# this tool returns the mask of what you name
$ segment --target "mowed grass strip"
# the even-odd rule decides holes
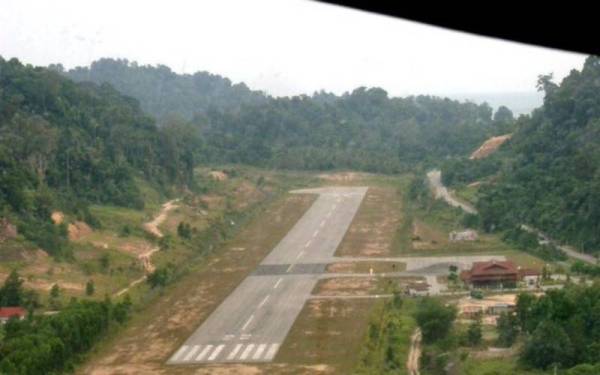
[[[373,304],[373,300],[353,300],[334,299],[330,300],[308,300],[283,344],[275,359],[278,363],[314,365],[320,364],[327,373],[344,374],[350,374],[355,366],[366,332]]]
[[[238,235],[192,268],[192,270],[174,284],[167,286],[152,304],[134,316],[127,327],[101,344],[85,366],[79,369],[80,374],[148,373],[183,374],[195,373],[191,367],[177,367],[164,365],[167,359],[196,329],[209,315],[260,262],[288,232],[315,200],[316,196],[310,195],[287,195],[274,203],[267,209],[257,214]]]
[[[390,256],[392,245],[396,232],[401,225],[402,219],[402,200],[397,188],[387,185],[370,186],[350,226],[336,252],[335,256]]]

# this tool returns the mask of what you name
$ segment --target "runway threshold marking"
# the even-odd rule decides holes
[[[255,345],[253,344],[249,344],[243,352],[241,356],[240,357],[241,360],[245,360],[253,349]]]
[[[270,295],[267,295],[262,301],[259,305],[258,308],[260,308],[267,302],[270,297]]]
[[[227,357],[227,360],[233,360],[236,356],[240,350],[244,345],[242,344],[237,344],[233,350],[231,351]]]
[[[268,350],[266,355],[264,359],[269,360],[271,360],[275,355],[279,347],[279,344],[272,344]]]
[[[265,344],[260,344],[257,349],[252,358],[252,359],[256,360],[260,358],[265,349],[267,345]]]
[[[274,288],[272,289],[277,289],[279,285],[282,281],[284,279],[280,278],[279,278],[275,285],[274,284]]]
[[[218,356],[225,346],[226,345],[222,344],[218,346],[217,347],[209,357],[208,360],[211,361],[212,361]]]
[[[196,358],[196,361],[200,361],[204,359],[205,356],[212,350],[213,346],[214,345],[207,345],[200,353]]]
[[[249,319],[246,322],[242,328],[242,331],[245,330],[250,323],[254,318],[254,314],[252,315],[251,315]]]
[[[184,345],[176,352],[176,353],[172,358],[173,361],[177,360],[184,352],[186,352],[189,347],[190,346]]]
[[[196,345],[192,347],[192,348],[184,358],[183,360],[186,361],[190,360],[193,356],[199,349],[201,347],[198,345]]]

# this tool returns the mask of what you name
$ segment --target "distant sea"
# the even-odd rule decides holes
[[[496,110],[499,106],[503,105],[509,108],[513,113],[516,116],[523,114],[529,114],[536,108],[540,107],[543,103],[543,92],[514,92],[512,93],[506,92],[500,93],[479,93],[461,94],[443,95],[453,99],[463,101],[468,100],[479,104],[485,102],[486,102]]]

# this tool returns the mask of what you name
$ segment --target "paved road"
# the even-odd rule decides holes
[[[476,214],[477,210],[470,205],[459,201],[451,195],[445,186],[441,183],[441,171],[437,170],[432,170],[426,174],[430,184],[434,192],[436,200],[437,199],[443,198],[449,205],[462,208],[466,213]],[[544,233],[539,230],[528,225],[522,224],[521,228],[532,233],[536,233],[541,237],[543,241],[550,242],[563,251],[570,257],[577,259],[590,264],[597,264],[598,262],[596,258],[588,254],[582,253],[578,251],[573,247],[568,245],[561,245]]]
[[[257,269],[239,285],[170,358],[167,364],[189,364],[235,362],[271,362],[319,278],[345,234],[366,192],[366,187],[334,187],[299,190],[294,192],[319,194],[318,198],[305,214],[263,261]]]
[[[461,202],[452,196],[447,189],[441,182],[441,170],[433,170],[429,172],[428,171],[427,176],[430,184],[434,191],[435,197],[437,199],[442,198],[450,205],[454,207],[458,207],[462,208],[465,212],[473,214],[477,213],[476,209],[472,206],[466,203]]]

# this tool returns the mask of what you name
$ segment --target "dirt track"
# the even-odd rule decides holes
[[[149,222],[144,224],[144,229],[158,238],[162,238],[163,234],[158,227],[166,218],[169,211],[177,207],[176,203],[179,199],[174,199],[163,204],[161,210],[158,215]],[[146,273],[147,274],[133,281],[126,287],[115,293],[114,296],[118,297],[126,293],[129,289],[145,280],[148,274],[153,272],[155,268],[151,261],[151,256],[156,252],[160,250],[159,247],[154,247],[146,252],[139,255],[138,259],[140,260]]]
[[[420,375],[419,368],[419,362],[421,354],[421,341],[422,337],[421,330],[417,327],[415,331],[411,338],[411,344],[406,366],[410,375]]]

